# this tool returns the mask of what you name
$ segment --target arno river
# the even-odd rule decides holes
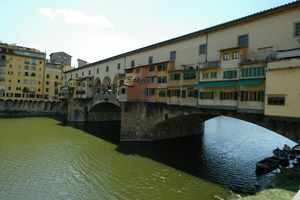
[[[250,192],[269,183],[272,179],[272,175],[256,178],[255,173],[255,162],[271,154],[273,149],[292,142],[268,130],[230,118],[222,117],[206,122],[204,136],[151,143],[117,143],[119,127],[112,124],[93,124],[82,126],[81,129],[63,124],[56,120],[45,118],[20,118],[0,119],[0,200],[26,200],[41,199],[45,200],[110,199],[120,200],[149,199],[168,199],[172,200],[199,199],[205,200],[214,199],[215,195],[225,198],[229,195],[230,189],[239,191]]]

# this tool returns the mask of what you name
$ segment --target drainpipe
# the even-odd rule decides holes
[[[208,32],[206,35],[206,56],[205,61],[207,64],[208,60]]]

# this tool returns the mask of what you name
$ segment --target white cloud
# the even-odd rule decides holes
[[[111,28],[114,26],[113,25],[109,19],[108,20],[105,16],[101,16],[95,15],[97,16],[88,15],[83,12],[78,10],[67,9],[63,9],[43,8],[39,8],[39,13],[44,16],[49,18],[51,20],[58,20],[62,19],[65,23],[69,24],[84,25],[94,26],[102,28]]]

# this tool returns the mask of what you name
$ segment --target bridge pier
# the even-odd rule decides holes
[[[67,116],[68,121],[73,122],[83,122],[87,121],[87,105],[85,101],[75,100],[70,100],[68,104],[68,118]]]

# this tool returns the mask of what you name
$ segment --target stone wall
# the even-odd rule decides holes
[[[34,101],[15,101],[9,100],[3,101],[5,100],[0,100],[0,113],[2,116],[25,115],[23,116],[48,115],[66,115],[67,109],[66,111],[67,106],[67,102],[54,102]]]

